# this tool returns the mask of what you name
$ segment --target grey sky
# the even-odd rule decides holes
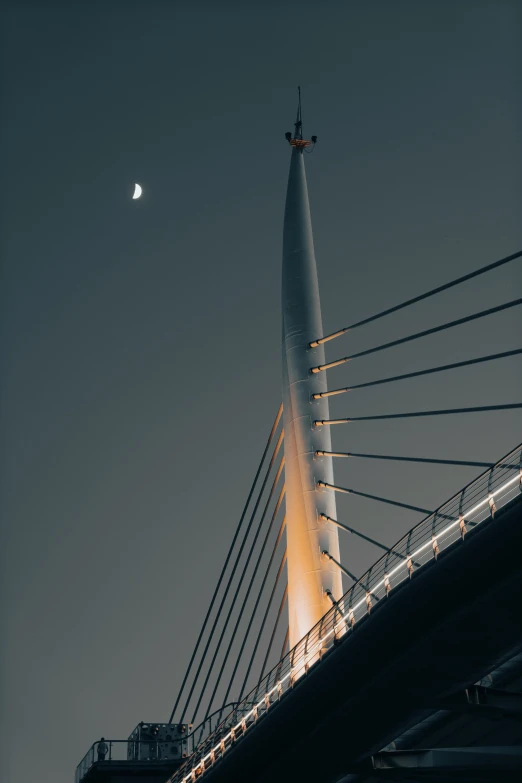
[[[283,132],[292,129],[298,82],[303,88],[304,133],[319,135],[317,149],[306,161],[326,331],[334,329],[522,248],[521,55],[522,6],[517,2],[327,2],[318,3],[7,3],[2,18],[2,157],[1,234],[2,294],[2,563],[0,775],[5,783],[21,783],[35,770],[41,783],[71,783],[77,762],[98,736],[125,737],[139,721],[167,719],[280,397],[280,276],[282,219],[289,155]],[[336,429],[333,446],[341,450],[495,461],[520,441],[521,415],[501,413],[358,425]],[[331,413],[353,415],[520,401],[521,363],[516,359],[337,398]],[[521,312],[515,310],[331,371],[329,385],[341,385],[520,346]],[[332,358],[515,298],[522,289],[520,262],[332,343],[327,355]],[[444,501],[478,471],[350,463],[337,469],[338,482],[429,508]],[[419,519],[351,497],[338,500],[339,516],[390,544]],[[378,553],[351,538],[342,545],[347,566],[361,572]],[[130,200],[134,181],[145,189],[140,202]]]

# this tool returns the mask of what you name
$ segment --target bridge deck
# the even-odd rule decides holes
[[[419,713],[438,706],[439,702],[480,679],[521,650],[522,630],[520,599],[522,584],[522,496],[516,497],[491,520],[484,522],[433,560],[376,605],[370,615],[358,623],[353,633],[347,634],[320,664],[314,665],[274,707],[211,768],[204,773],[205,783],[234,783],[246,780],[267,783],[292,780],[307,781],[335,781],[417,722]]]

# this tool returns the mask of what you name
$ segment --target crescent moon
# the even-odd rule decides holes
[[[142,187],[137,183],[135,183],[135,188],[134,193],[132,197],[134,200],[139,198],[142,194]]]

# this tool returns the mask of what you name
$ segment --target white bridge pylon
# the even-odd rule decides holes
[[[334,483],[331,457],[315,457],[315,451],[331,451],[331,437],[328,427],[314,427],[314,419],[329,419],[328,399],[312,400],[312,395],[326,391],[326,374],[311,374],[310,367],[324,363],[324,347],[310,349],[308,344],[323,334],[319,291],[303,152],[311,144],[302,137],[301,107],[299,103],[294,136],[286,134],[292,150],[285,209],[283,241],[282,303],[283,335],[283,415],[286,495],[286,522],[288,569],[289,646],[294,647],[332,606],[327,591],[339,602],[343,594],[341,572],[333,562],[320,554],[326,549],[336,560],[340,560],[337,526],[320,518],[320,514],[337,519],[334,492],[317,490],[317,482]]]

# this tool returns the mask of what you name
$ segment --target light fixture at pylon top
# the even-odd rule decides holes
[[[300,138],[294,138],[296,137],[289,139],[289,142],[291,146],[299,148],[303,148],[306,147],[311,146],[312,142],[311,141]]]

